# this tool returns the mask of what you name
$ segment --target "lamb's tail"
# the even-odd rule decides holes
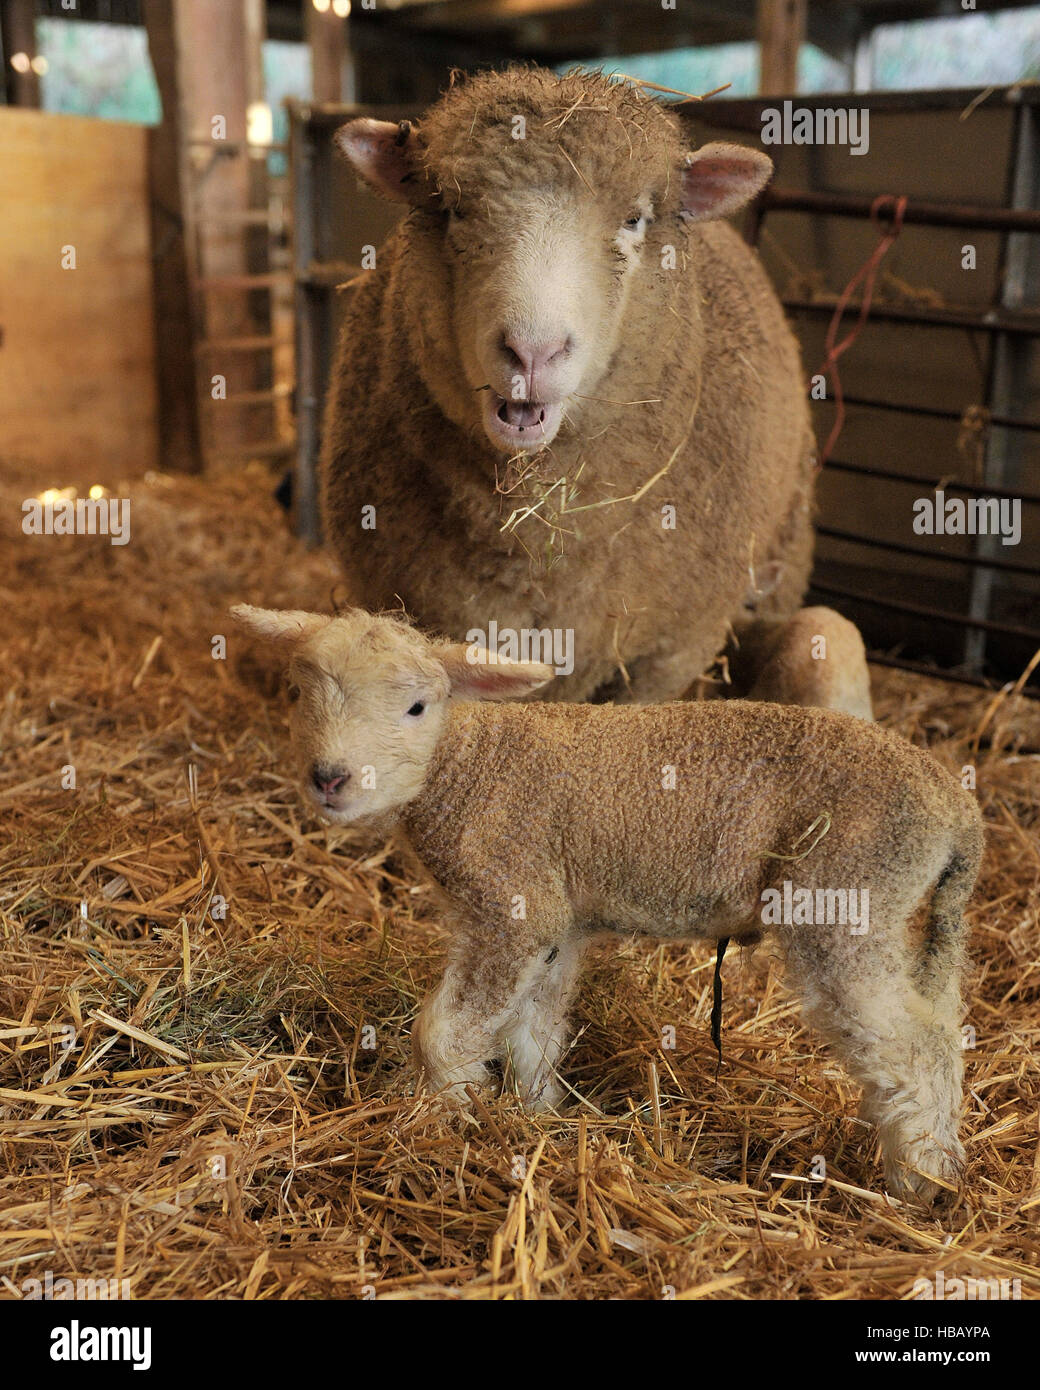
[[[964,910],[971,896],[979,869],[982,851],[981,819],[973,805],[973,818],[958,832],[952,852],[934,887],[926,926],[924,952],[918,968],[917,987],[926,998],[934,998],[941,994],[950,979],[958,974],[965,961],[967,934],[964,921]]]

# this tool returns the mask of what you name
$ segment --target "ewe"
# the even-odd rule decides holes
[[[338,131],[339,145],[368,184],[409,211],[348,295],[325,420],[321,471],[326,526],[346,571],[354,600],[373,610],[403,605],[421,624],[459,639],[488,628],[572,632],[576,665],[542,693],[551,699],[653,702],[679,698],[735,636],[763,657],[741,688],[762,698],[828,705],[870,717],[869,683],[862,645],[854,628],[831,610],[816,609],[810,639],[834,637],[842,658],[825,667],[800,629],[785,630],[802,600],[811,566],[814,448],[799,350],[757,256],[724,220],[764,187],[773,165],[763,152],[722,142],[688,150],[676,115],[631,85],[595,74],[515,69],[461,80],[413,127],[360,118]]]

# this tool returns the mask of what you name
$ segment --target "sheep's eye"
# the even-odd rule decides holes
[[[294,703],[299,700],[301,692],[299,686],[291,682],[287,687],[287,695],[290,703]]]
[[[422,715],[425,709],[425,704],[421,701],[417,701],[408,709],[407,713],[408,715],[416,718]]]

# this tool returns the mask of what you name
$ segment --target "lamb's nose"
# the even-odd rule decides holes
[[[555,363],[570,352],[572,344],[570,337],[561,337],[549,342],[536,343],[512,334],[504,334],[502,344],[505,354],[512,359],[525,377],[530,381],[534,374]]]
[[[321,765],[316,765],[313,770],[312,775],[313,782],[318,791],[331,795],[344,785],[349,779],[349,773],[336,768],[331,768]]]

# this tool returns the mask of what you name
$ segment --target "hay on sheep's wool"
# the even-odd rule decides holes
[[[1036,1055],[1040,1023],[1040,735],[1035,706],[887,671],[875,671],[879,716],[955,769],[973,761],[989,828],[987,857],[974,906],[965,1129],[971,1168],[966,1193],[946,1216],[924,1215],[885,1199],[870,1131],[855,1119],[855,1087],[802,1023],[769,960],[726,961],[725,1061],[717,1084],[709,1031],[712,961],[708,949],[638,943],[598,953],[579,996],[565,1074],[579,1098],[561,1118],[526,1118],[511,1099],[476,1098],[467,1117],[447,1119],[409,1092],[409,1027],[419,1001],[436,979],[445,942],[431,895],[408,879],[391,849],[311,822],[286,771],[284,714],[274,669],[233,637],[227,662],[210,655],[232,600],[327,608],[338,577],[329,562],[290,541],[261,474],[235,480],[134,482],[131,542],[120,549],[99,538],[27,538],[17,532],[19,501],[40,482],[4,481],[0,621],[5,678],[0,709],[0,1291],[19,1298],[29,1278],[125,1278],[134,1298],[430,1297],[435,1298],[904,1298],[933,1274],[1019,1280],[1023,1299],[1039,1289],[1040,1144]],[[75,766],[77,790],[61,790],[60,768]],[[812,1181],[815,1154],[826,1158],[826,1181]],[[214,919],[215,894],[227,900],[227,917]]]

